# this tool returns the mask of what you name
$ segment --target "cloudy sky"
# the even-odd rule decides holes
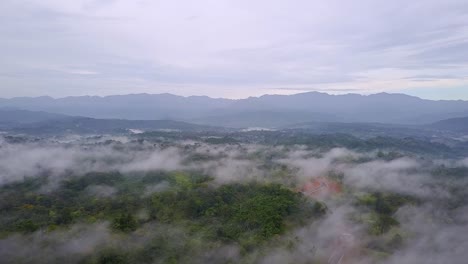
[[[468,1],[464,0],[384,0],[231,0],[165,0],[0,0],[0,97],[49,95],[55,97],[90,94],[97,95],[168,92],[183,95],[208,95],[214,97],[240,98],[265,94],[288,94],[309,91],[322,91],[332,93],[352,93],[402,92],[434,99],[468,99]]]

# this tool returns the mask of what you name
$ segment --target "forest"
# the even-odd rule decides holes
[[[290,144],[280,138],[274,144],[268,134],[249,133],[219,137],[198,135],[190,139],[180,139],[177,132],[123,136],[105,136],[58,138],[3,137],[0,152],[2,173],[0,181],[0,257],[4,263],[283,263],[437,263],[444,254],[430,254],[441,250],[455,260],[464,256],[459,250],[465,245],[461,231],[467,227],[466,197],[468,162],[461,158],[451,158],[431,152],[429,147],[425,153],[415,147],[411,153],[406,148],[382,139],[360,139],[347,136],[303,136],[302,144]],[[450,234],[458,239],[448,242],[443,239]]]

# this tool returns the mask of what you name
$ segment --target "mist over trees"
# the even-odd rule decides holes
[[[111,136],[51,138],[3,137],[0,150],[0,258],[8,263],[140,263],[338,263],[438,263],[463,263],[467,256],[463,248],[468,243],[463,231],[468,227],[465,190],[468,186],[466,161],[462,156],[437,158],[429,151],[413,152],[383,143],[362,148],[360,138],[346,138],[347,148],[337,146],[337,141],[314,141],[311,135],[308,141],[296,139],[299,145],[280,140],[274,143],[253,133],[231,140],[181,136],[173,132],[139,134],[131,136]]]

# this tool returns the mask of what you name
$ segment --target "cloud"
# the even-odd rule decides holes
[[[385,263],[392,264],[400,263],[431,264],[442,263],[448,260],[452,263],[465,263],[468,256],[466,249],[468,245],[468,239],[465,234],[468,229],[468,225],[466,221],[462,222],[457,222],[462,219],[459,215],[454,217],[455,221],[448,224],[443,213],[447,209],[437,208],[429,204],[422,207],[406,207],[401,209],[398,213],[398,218],[403,225],[403,229],[408,230],[412,233],[406,247],[390,257]],[[460,208],[460,212],[467,213],[467,208]]]
[[[344,182],[349,185],[363,189],[370,188],[380,190],[413,195],[429,196],[434,194],[434,190],[426,189],[422,187],[423,184],[428,182],[430,176],[418,170],[424,166],[416,160],[406,158],[402,158],[390,161],[377,160],[355,165],[346,165],[341,168],[344,174]]]
[[[184,95],[197,94],[226,97],[243,97],[265,93],[288,93],[304,90],[319,90],[339,93],[358,88],[357,92],[367,93],[408,88],[416,88],[460,86],[468,83],[466,72],[468,68],[465,52],[468,36],[468,5],[462,0],[412,2],[357,0],[344,3],[336,0],[326,2],[297,0],[292,2],[276,1],[214,1],[190,2],[77,0],[72,3],[54,0],[34,1],[21,1],[5,0],[0,5],[0,31],[4,35],[0,48],[0,79],[5,84],[16,89],[3,90],[1,96],[36,95],[48,94],[53,96],[147,92],[172,92]],[[47,69],[34,67],[39,64],[69,65],[68,72],[51,72]],[[417,81],[417,76],[437,74],[451,78],[431,78],[424,82]]]
[[[22,263],[58,263],[62,262],[73,263],[78,263],[83,257],[92,253],[96,248],[104,246],[111,241],[112,235],[108,229],[108,223],[101,223],[90,225],[76,225],[67,230],[60,230],[49,232],[50,233],[39,231],[29,235],[15,235],[0,239],[0,256],[2,256],[2,261],[13,263],[17,262]]]
[[[0,175],[0,184],[23,180],[26,177],[31,177],[41,175],[48,175],[53,178],[59,178],[64,175],[83,174],[94,171],[116,171],[127,172],[131,171],[168,170],[174,170],[184,168],[181,164],[183,157],[182,153],[178,150],[174,148],[162,149],[161,148],[131,144],[126,145],[122,148],[115,147],[115,145],[93,145],[87,146],[60,144],[32,144],[2,144],[0,151],[0,170],[3,172]],[[108,193],[112,190],[106,190]]]
[[[279,162],[296,168],[300,171],[296,172],[298,176],[302,182],[308,181],[313,178],[324,176],[331,170],[339,168],[338,165],[339,163],[347,160],[351,160],[360,156],[360,154],[354,152],[343,148],[336,148],[324,153],[319,153],[322,155],[318,156],[316,152],[313,157],[314,152],[304,150],[300,150],[292,151],[288,154],[288,158],[279,160]]]

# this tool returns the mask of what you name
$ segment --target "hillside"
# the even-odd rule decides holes
[[[464,117],[460,118],[455,118],[443,120],[434,123],[428,126],[434,129],[435,129],[447,131],[451,131],[461,133],[468,133],[468,117]]]
[[[62,119],[68,117],[65,115],[57,114],[53,113],[38,111],[31,111],[9,108],[0,108],[0,123],[21,124],[40,122],[48,120],[57,120]]]
[[[25,110],[5,109],[0,109],[0,126],[3,130],[11,132],[37,135],[54,134],[52,135],[63,134],[88,134],[111,133],[118,133],[134,131],[156,131],[160,130],[171,131],[207,131],[205,130],[216,131],[223,129],[215,127],[192,124],[184,122],[168,120],[135,120],[113,119],[98,119],[86,117],[69,116],[43,112],[38,112]]]

